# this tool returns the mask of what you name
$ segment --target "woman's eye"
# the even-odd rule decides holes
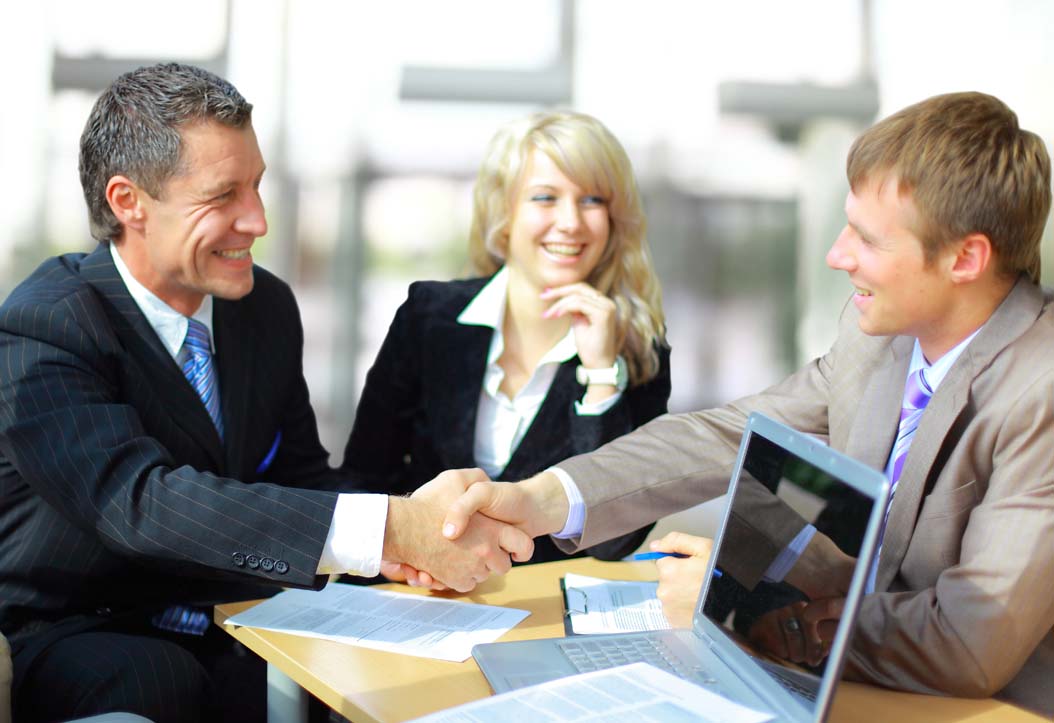
[[[586,196],[581,199],[581,203],[584,205],[606,205],[606,200],[599,196],[593,195],[589,195],[591,196]]]
[[[551,194],[534,194],[531,196],[531,200],[537,202],[551,202],[555,201],[555,196]]]

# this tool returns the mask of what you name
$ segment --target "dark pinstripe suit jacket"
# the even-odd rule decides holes
[[[174,602],[242,597],[259,583],[314,587],[325,581],[314,574],[332,517],[336,496],[337,480],[319,440],[302,370],[302,332],[297,306],[287,285],[257,267],[253,292],[239,301],[214,300],[214,328],[226,439],[222,443],[200,401],[128,293],[106,248],[48,259],[0,306],[0,630],[16,638],[65,619],[102,615]],[[256,473],[280,431],[282,440],[268,470]]]
[[[477,407],[493,331],[488,327],[459,324],[456,318],[490,279],[481,278],[446,282],[420,282],[411,284],[407,300],[399,309],[367,378],[344,457],[344,470],[371,491],[393,494],[409,493],[444,470],[476,466],[473,453]],[[585,392],[576,379],[577,356],[562,364],[535,419],[499,477],[504,480],[523,480],[573,455],[590,451],[665,412],[670,390],[669,349],[660,349],[660,373],[646,384],[630,388],[612,408],[602,415],[580,416],[574,412],[574,404]],[[618,559],[639,546],[652,526],[648,526],[592,547],[587,552],[603,559]],[[557,549],[549,537],[538,538],[532,563],[566,558],[570,555]]]

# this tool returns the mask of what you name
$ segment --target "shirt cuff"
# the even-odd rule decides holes
[[[557,467],[551,467],[547,471],[551,472],[560,480],[569,504],[569,510],[567,519],[563,528],[557,533],[552,536],[561,539],[567,539],[581,536],[584,527],[585,509],[585,503],[577,486],[568,473]]]
[[[318,574],[346,573],[368,577],[379,575],[388,505],[388,496],[381,494],[339,494],[334,511],[333,518],[317,569]]]
[[[624,392],[618,390],[615,394],[599,402],[591,403],[587,403],[583,401],[576,401],[574,404],[576,414],[583,416],[599,416],[607,411],[618,402]]]
[[[763,580],[772,583],[781,582],[798,561],[817,530],[812,524],[805,526],[777,556],[763,575]]]

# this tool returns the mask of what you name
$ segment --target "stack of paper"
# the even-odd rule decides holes
[[[748,708],[644,663],[636,663],[627,666],[577,675],[505,693],[417,719],[417,723],[488,723],[494,721],[593,721],[638,723],[642,721],[662,721],[666,723],[762,723],[773,719],[770,714]]]
[[[660,603],[656,596],[657,582],[615,581],[568,573],[563,580],[565,603],[571,621],[572,631],[577,634],[591,634],[671,629],[670,625],[662,612]]]
[[[287,590],[225,621],[226,625],[247,626],[333,640],[364,647],[424,657],[460,662],[469,659],[473,645],[494,641],[529,615],[529,611],[441,599],[420,595],[382,591],[363,586],[331,583],[321,591]]]

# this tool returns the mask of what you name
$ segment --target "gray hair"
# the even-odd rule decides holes
[[[155,198],[160,198],[166,182],[180,171],[182,141],[179,127],[185,124],[206,121],[215,121],[234,128],[242,128],[251,122],[252,105],[227,81],[201,68],[177,63],[166,63],[141,68],[124,74],[115,79],[96,101],[86,123],[80,142],[79,175],[88,210],[91,235],[100,242],[106,242],[120,235],[122,227],[106,201],[106,186],[114,175],[125,175]]]

